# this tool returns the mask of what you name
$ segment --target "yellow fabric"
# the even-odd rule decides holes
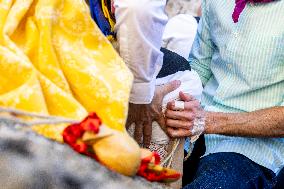
[[[115,23],[115,22],[112,18],[110,14],[109,10],[106,4],[105,0],[101,0],[102,8],[104,15],[107,19],[111,27],[112,32],[114,31]]]
[[[88,112],[94,111],[101,117],[104,123],[112,128],[123,131],[127,114],[128,100],[132,82],[132,75],[124,63],[92,20],[87,6],[84,0],[0,0],[0,106],[15,108],[36,113],[59,116],[80,120],[86,116]],[[61,133],[65,126],[39,126],[34,129],[41,134],[57,140],[62,140]]]

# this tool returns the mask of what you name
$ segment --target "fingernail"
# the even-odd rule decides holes
[[[181,81],[179,80],[175,80],[174,83],[174,84],[177,88],[181,83]]]
[[[150,144],[146,143],[148,144],[143,144],[144,149],[145,148],[149,148]]]
[[[175,102],[173,101],[171,101],[170,104],[171,109],[174,109],[175,107]]]
[[[177,86],[181,85],[181,81],[179,80],[177,80]]]

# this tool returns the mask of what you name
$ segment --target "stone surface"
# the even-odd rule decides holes
[[[170,17],[171,17],[178,14],[190,14],[197,17],[199,6],[200,8],[201,0],[169,0],[168,2],[167,9],[166,9],[169,16]]]
[[[66,145],[60,144],[46,139],[33,133],[17,129],[10,129],[16,126],[12,123],[2,122],[0,117],[0,178],[1,188],[10,189],[21,189],[23,188],[32,189],[95,189],[160,189],[165,188],[156,183],[150,183],[139,177],[131,178],[120,175],[111,171],[99,164],[94,160],[76,153]]]

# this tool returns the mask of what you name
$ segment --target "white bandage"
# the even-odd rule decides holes
[[[195,142],[199,137],[201,135],[202,135],[205,129],[205,114],[204,110],[201,109],[201,112],[199,112],[199,115],[195,118],[192,130],[191,131],[191,132],[193,136],[192,138],[191,136],[191,143]]]
[[[175,102],[174,109],[175,110],[179,111],[183,111],[185,108],[185,102],[183,101],[173,101]]]

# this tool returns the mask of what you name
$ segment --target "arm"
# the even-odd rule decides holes
[[[194,127],[194,122],[197,116],[205,113],[205,121],[204,134],[217,134],[230,136],[245,137],[284,137],[284,106],[273,107],[248,113],[226,113],[204,112],[200,106],[199,102],[189,95],[182,93],[180,95],[181,100],[185,101],[185,107],[184,111],[174,111],[174,103],[170,102],[168,105],[166,113],[166,123],[168,127],[168,132],[170,136],[175,137],[190,137],[193,135],[192,131]]]
[[[269,108],[248,113],[220,113],[206,112],[206,121],[205,134],[218,134],[230,136],[255,137],[284,137],[284,99],[280,106]]]
[[[150,104],[153,98],[155,89],[155,79],[162,65],[163,58],[163,54],[160,50],[162,41],[163,32],[168,19],[164,10],[166,4],[166,0],[114,0],[115,12],[117,22],[115,27],[119,44],[120,54],[134,75],[134,82],[130,97],[130,102],[134,104]]]
[[[218,134],[230,136],[253,137],[284,137],[284,107],[274,107],[271,108],[260,110],[249,113],[231,113],[233,114],[225,113],[216,113],[208,112],[206,116],[205,134]]]
[[[162,66],[163,54],[160,50],[164,28],[167,22],[167,17],[164,10],[166,4],[166,0],[114,0],[115,14],[117,22],[115,28],[119,45],[120,54],[126,63],[128,67],[132,72],[134,76],[134,81],[130,96],[130,100],[127,123],[126,127],[129,127],[133,123],[135,123],[135,128],[134,137],[139,144],[143,135],[143,143],[146,147],[150,144],[152,132],[152,122],[161,118],[161,106],[162,100],[165,94],[160,93],[160,89],[155,89],[156,76],[157,76]],[[169,85],[170,90],[174,90],[177,85],[173,83]]]

